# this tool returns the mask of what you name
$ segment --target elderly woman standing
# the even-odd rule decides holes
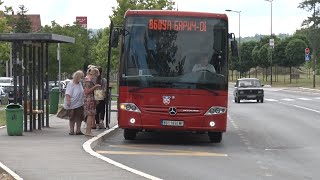
[[[69,110],[69,122],[70,130],[69,135],[83,135],[83,134],[80,130],[82,121],[84,120],[83,108],[84,102],[84,92],[82,84],[81,85],[80,81],[84,76],[84,74],[80,69],[73,74],[73,80],[67,84],[64,101],[64,109]],[[74,132],[74,129],[76,123],[76,132]]]
[[[92,132],[91,131],[93,125],[95,121],[96,109],[96,103],[94,99],[94,90],[102,85],[96,84],[95,85],[95,80],[99,75],[99,70],[94,66],[89,66],[86,77],[85,77],[83,82],[84,94],[85,94],[84,99],[84,113],[85,117],[87,120],[86,132],[85,135],[88,136],[93,136]]]

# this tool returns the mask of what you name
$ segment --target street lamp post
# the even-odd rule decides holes
[[[272,46],[270,41],[270,45],[272,49],[271,50],[271,55],[270,59],[271,65],[271,71],[270,76],[271,74],[270,81],[270,85],[272,85],[273,78],[272,75],[272,65],[273,67],[272,58],[272,54],[273,46]],[[272,39],[272,4],[273,0],[264,0],[270,2],[271,6],[271,30],[270,39]]]
[[[239,41],[238,39],[239,44],[238,49],[239,58],[240,68],[240,79],[241,77],[241,52],[240,45],[241,47],[240,42],[240,38],[241,40],[240,36],[241,38],[240,33],[240,17],[241,11],[237,11],[228,9],[224,10],[228,12],[233,12],[238,13],[239,21],[239,39],[238,37]]]

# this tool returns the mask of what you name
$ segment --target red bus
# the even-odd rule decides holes
[[[228,104],[228,64],[229,40],[232,35],[228,34],[228,17],[224,14],[158,10],[127,10],[123,27],[113,29],[110,46],[117,46],[119,34],[121,37],[121,55],[119,71],[118,126],[124,129],[124,139],[129,140],[134,140],[138,131],[185,131],[207,133],[211,142],[219,143],[222,139],[222,133],[226,131]],[[236,42],[233,37],[232,49],[232,53],[236,51]]]

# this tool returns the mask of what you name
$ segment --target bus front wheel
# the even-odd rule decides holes
[[[138,131],[128,129],[124,129],[124,138],[127,140],[134,140],[136,136],[137,132]]]
[[[208,132],[208,134],[209,138],[212,143],[220,143],[222,140],[222,132]]]

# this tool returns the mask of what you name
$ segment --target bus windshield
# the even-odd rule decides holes
[[[160,16],[151,17],[131,16],[125,18],[125,26],[123,44],[123,48],[120,69],[120,85],[128,86],[151,87],[164,87],[177,88],[200,89],[218,90],[227,89],[228,74],[227,51],[228,31],[227,22],[222,19],[193,17],[180,17]]]

